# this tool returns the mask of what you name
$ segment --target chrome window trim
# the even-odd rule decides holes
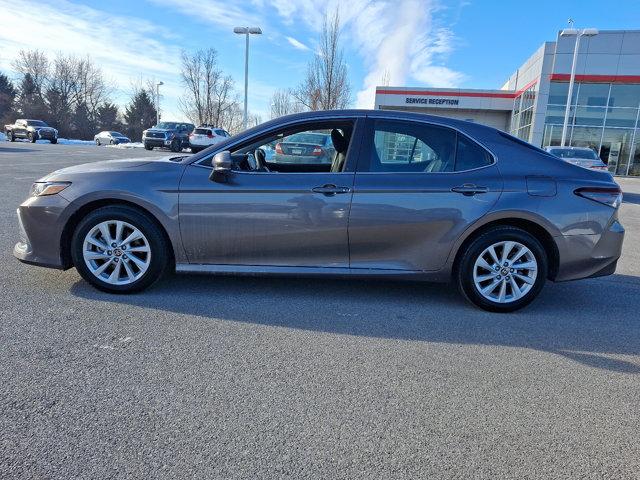
[[[351,119],[356,120],[362,118],[366,118],[366,115],[350,114],[346,114],[344,115],[329,116],[323,115],[319,115],[297,119],[259,130],[249,137],[244,136],[235,141],[224,146],[225,150],[232,148],[250,138],[259,136],[270,131],[297,124],[302,124],[320,120],[325,120],[329,121],[338,120]],[[214,167],[200,164],[220,151],[225,151],[216,149],[208,156],[190,162],[191,165],[196,165],[204,167],[211,170]],[[309,173],[307,172],[296,172],[299,173]]]

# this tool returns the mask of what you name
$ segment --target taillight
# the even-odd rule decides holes
[[[323,154],[323,151],[321,147],[320,146],[316,146],[313,151],[312,154],[314,156],[319,156]]]
[[[275,152],[279,154],[283,154],[283,152],[282,147],[280,143],[277,143],[275,147]]]
[[[215,136],[210,130],[207,135],[208,138],[213,138]]]
[[[194,135],[194,133],[190,133],[189,136],[189,138],[192,138]]]
[[[575,190],[574,193],[577,195],[590,200],[616,208],[622,203],[622,193],[619,187],[583,187]]]

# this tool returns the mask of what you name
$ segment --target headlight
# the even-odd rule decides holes
[[[29,196],[37,197],[38,196],[45,196],[57,194],[67,188],[71,183],[69,182],[37,182],[32,185],[30,191]]]

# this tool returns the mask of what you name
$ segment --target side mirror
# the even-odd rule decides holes
[[[223,183],[227,181],[228,176],[232,170],[232,162],[231,155],[229,151],[223,151],[218,153],[213,157],[212,164],[213,169],[209,178],[214,182]]]

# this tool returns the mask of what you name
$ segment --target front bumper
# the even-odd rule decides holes
[[[575,280],[583,278],[609,275],[614,274],[617,262],[621,254],[625,231],[617,219],[611,222],[602,234],[566,235],[555,237],[559,255],[559,266],[555,281]]]
[[[172,139],[152,138],[143,138],[143,143],[154,147],[170,147],[172,142]]]
[[[52,140],[57,138],[57,134],[53,131],[49,130],[38,130],[37,133],[37,138],[39,139],[48,140]]]
[[[14,256],[22,262],[47,267],[61,269],[67,268],[63,260],[61,252],[61,238],[64,223],[60,219],[69,202],[59,195],[53,195],[42,197],[29,197],[17,210],[20,240],[15,246],[13,252]]]

